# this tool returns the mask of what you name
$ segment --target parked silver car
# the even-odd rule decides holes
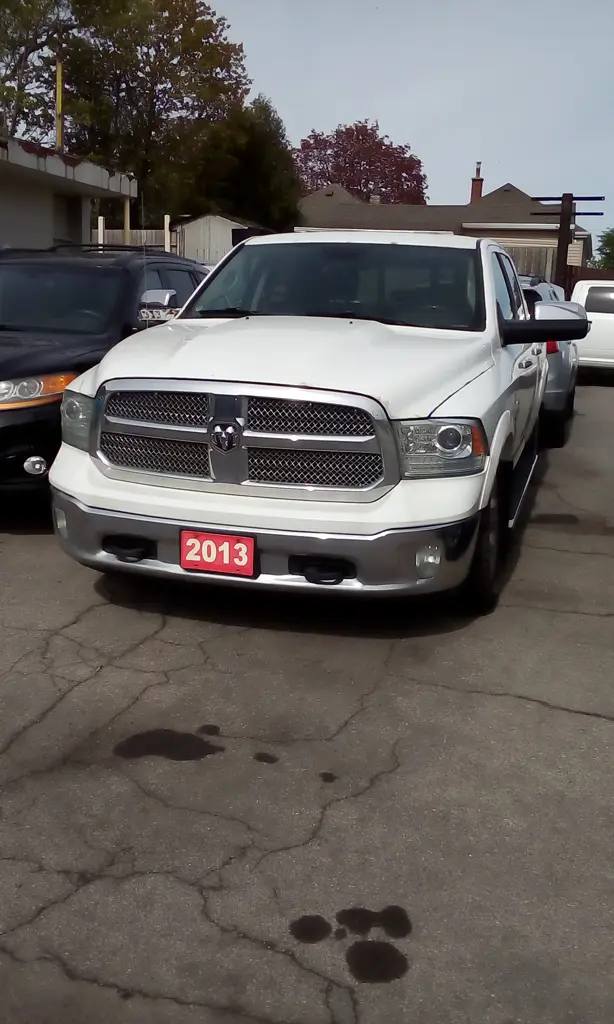
[[[544,413],[543,431],[549,447],[562,447],[567,439],[569,422],[574,414],[576,383],[579,363],[578,350],[575,342],[547,341],[548,377],[543,405]],[[543,293],[550,286],[548,282],[536,282],[536,287],[523,287],[524,295],[532,317],[537,302],[552,305],[551,316],[556,319],[556,311],[559,306],[555,299],[544,300]]]
[[[565,301],[565,294],[564,289],[541,277],[537,276],[526,276],[520,275],[519,279],[522,289],[533,289],[539,293],[542,301]]]

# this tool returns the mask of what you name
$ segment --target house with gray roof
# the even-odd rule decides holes
[[[338,185],[332,184],[304,198],[300,203],[301,225],[297,230],[331,229],[348,230],[369,229],[450,233],[492,238],[508,250],[522,274],[537,275],[552,279],[554,275],[558,240],[559,206],[533,202],[530,196],[509,182],[488,194],[483,194],[483,181],[479,163],[472,181],[469,202],[464,205],[436,205],[382,204],[376,195],[367,202]],[[592,254],[592,240],[589,232],[575,225],[574,236],[568,251],[568,266],[585,266]]]

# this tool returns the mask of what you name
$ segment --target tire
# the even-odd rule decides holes
[[[491,613],[496,608],[502,588],[502,579],[506,548],[507,524],[501,482],[495,484],[488,505],[481,511],[475,550],[468,576],[459,593],[462,609],[475,615],[483,615]]]
[[[568,421],[572,420],[575,414],[575,405],[576,389],[575,384],[572,390],[569,395],[566,407],[566,414]]]
[[[545,414],[541,425],[540,438],[540,446],[546,448],[563,448],[568,440],[570,416],[567,404],[565,409],[559,412],[550,412]]]

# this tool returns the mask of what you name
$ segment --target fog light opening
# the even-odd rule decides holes
[[[26,473],[33,476],[39,476],[44,475],[47,471],[47,464],[44,458],[37,456],[31,456],[26,459],[23,467]]]
[[[433,579],[436,575],[440,566],[442,558],[442,553],[438,544],[424,546],[417,550],[415,560],[418,577],[421,579]]]
[[[63,538],[67,538],[68,531],[67,528],[67,520],[64,511],[58,508],[54,508],[54,518],[57,531]]]

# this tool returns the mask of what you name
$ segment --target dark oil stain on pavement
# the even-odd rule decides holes
[[[363,940],[355,943],[349,948],[345,957],[352,976],[361,983],[388,983],[402,978],[407,972],[409,968],[408,960],[396,947],[389,943],[381,941],[367,941]]]
[[[267,752],[258,752],[253,755],[253,760],[265,764],[274,764],[279,762],[279,758],[276,756]]]
[[[358,982],[367,984],[388,983],[402,978],[410,968],[408,958],[391,942],[371,940],[367,938],[373,929],[380,928],[389,938],[402,939],[411,935],[412,925],[408,915],[402,907],[391,905],[380,911],[372,911],[362,907],[354,907],[339,911],[336,915],[338,926],[333,933],[336,940],[343,941],[349,933],[361,936],[360,940],[352,943],[346,951],[345,958],[352,977]],[[320,915],[305,915],[292,922],[289,929],[294,938],[301,942],[313,944],[330,937],[332,930],[330,923]]]
[[[290,932],[297,941],[309,944],[318,943],[331,935],[332,931],[332,927],[326,919],[319,915],[306,915],[291,923],[290,928]]]
[[[114,749],[114,753],[118,756],[127,759],[137,759],[154,756],[174,761],[183,761],[200,760],[217,753],[224,751],[224,747],[209,742],[191,733],[184,733],[169,729],[158,729],[136,734],[118,743]]]
[[[221,728],[217,724],[209,723],[198,727],[195,733],[168,729],[156,729],[135,734],[119,742],[114,749],[114,754],[125,759],[137,759],[149,757],[159,757],[173,761],[184,761],[201,760],[226,750],[225,746],[218,745],[202,737],[222,737]],[[251,756],[254,761],[267,765],[273,765],[279,763],[280,757],[268,751],[257,751]],[[333,783],[339,777],[329,770],[320,773],[320,779],[326,783]]]
[[[368,936],[371,930],[379,926],[389,938],[406,938],[411,932],[412,928],[410,920],[404,909],[398,906],[389,906],[380,912],[372,911],[365,908],[357,907],[340,911],[336,916],[338,924],[354,934]]]

